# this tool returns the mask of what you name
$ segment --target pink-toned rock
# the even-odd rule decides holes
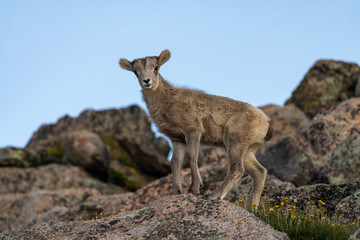
[[[107,176],[109,161],[110,161],[107,147],[103,143],[98,135],[86,130],[76,131],[70,132],[65,135],[64,141],[66,156],[69,162],[82,167],[88,171],[92,173],[101,179],[107,180],[108,176]]]
[[[5,232],[13,231],[25,226],[33,221],[38,217],[55,207],[70,207],[78,204],[91,195],[98,195],[102,194],[98,190],[89,188],[83,189],[68,189],[53,191],[32,191],[25,194],[6,194],[0,195],[0,231]]]
[[[126,212],[113,216],[107,217],[92,221],[54,222],[49,222],[38,224],[27,230],[25,230],[13,235],[14,238],[39,239],[45,238],[58,239],[138,239],[144,238],[149,239],[211,239],[215,238],[228,239],[289,239],[286,234],[276,231],[269,225],[258,219],[252,214],[241,208],[233,205],[226,201],[218,200],[209,201],[197,198],[192,195],[174,195],[159,199],[149,206],[136,211]]]

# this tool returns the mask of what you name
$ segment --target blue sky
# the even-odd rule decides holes
[[[118,60],[122,57],[131,59],[152,55],[157,55],[164,49],[170,49],[172,57],[160,70],[164,78],[178,86],[186,86],[210,93],[229,97],[259,106],[271,103],[282,105],[289,97],[313,63],[320,59],[333,59],[360,63],[360,1],[322,1],[209,1],[71,1],[67,0],[41,1],[0,0],[0,147],[11,146],[23,147],[32,135],[42,124],[53,123],[66,114],[74,117],[89,107],[96,110],[123,107],[138,103],[145,110],[136,78],[132,73],[119,69]]]

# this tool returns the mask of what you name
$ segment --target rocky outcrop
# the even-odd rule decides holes
[[[263,153],[267,148],[276,143],[281,139],[285,137],[289,136],[308,125],[310,121],[308,117],[299,109],[293,105],[291,104],[286,106],[268,105],[259,108],[264,111],[272,120],[273,133],[273,137],[267,142],[261,145],[258,151]]]
[[[78,189],[73,188],[71,189],[64,189],[53,191],[42,190],[40,191],[31,191],[25,194],[15,193],[17,194],[4,194],[0,195],[0,232],[8,232],[18,230],[27,225],[32,223],[34,219],[39,218],[43,221],[45,221],[50,218],[45,216],[52,212],[56,211],[56,215],[49,219],[56,220],[56,216],[60,215],[58,209],[62,207],[69,208],[78,204],[91,195],[102,195],[97,189],[91,188]]]
[[[63,160],[61,159],[43,154],[34,150],[17,148],[13,147],[9,147],[5,148],[1,148],[0,151],[0,168],[3,167],[15,167],[24,168],[35,167],[52,163],[63,163]]]
[[[57,239],[91,238],[95,239],[110,239],[114,238],[121,239],[192,239],[210,239],[214,238],[229,239],[289,239],[285,234],[277,231],[267,224],[245,210],[233,205],[226,201],[218,200],[209,201],[196,198],[192,195],[176,195],[164,197],[158,200],[149,206],[136,211],[128,212],[124,212],[117,215],[98,219],[93,221],[53,222],[52,221],[36,225],[29,229],[20,232],[12,236],[13,238],[38,239],[48,238]]]
[[[32,137],[26,147],[26,151],[33,151],[53,159],[58,159],[58,162],[66,162],[81,166],[94,176],[103,180],[107,180],[115,184],[123,186],[132,191],[138,189],[157,178],[166,175],[170,172],[170,165],[166,158],[169,152],[169,147],[166,140],[160,138],[156,139],[154,134],[151,129],[151,124],[149,119],[145,112],[136,106],[131,106],[127,108],[99,111],[87,110],[82,113],[76,118],[72,118],[68,116],[63,117],[55,124],[44,125],[37,130]]]
[[[25,193],[30,191],[47,190],[51,191],[55,190],[71,188],[95,188],[105,194],[119,193],[124,192],[123,188],[111,184],[107,184],[92,177],[85,171],[81,168],[76,166],[70,166],[55,164],[49,164],[42,167],[25,169],[12,167],[0,168],[0,194],[19,193]]]
[[[182,169],[184,195],[169,196],[172,185],[169,162],[165,159],[170,150],[166,139],[154,137],[148,116],[140,108],[133,106],[125,109],[100,111],[87,110],[75,118],[63,117],[56,124],[44,125],[35,133],[25,149],[11,148],[0,149],[0,239],[85,239],[106,238],[135,239],[139,238],[192,239],[203,238],[240,239],[287,239],[286,235],[275,231],[265,223],[244,210],[230,203],[238,203],[248,199],[252,186],[252,178],[246,174],[234,187],[223,201],[210,201],[187,194],[191,181],[190,168]],[[269,204],[278,204],[286,198],[301,210],[308,202],[313,201],[326,209],[328,216],[335,215],[346,221],[359,221],[360,209],[359,193],[360,189],[360,98],[353,98],[359,94],[359,74],[358,65],[332,61],[319,61],[309,72],[285,106],[268,105],[260,108],[273,119],[274,137],[258,149],[257,158],[269,170],[261,200]],[[228,168],[225,150],[216,148],[201,147],[199,155],[200,171],[204,184],[200,194],[205,195],[215,190],[225,178]],[[115,183],[124,187],[113,185],[104,181]]]
[[[279,140],[277,143],[271,146],[257,156],[261,163],[268,169],[269,173],[274,175],[285,181],[289,181],[294,183],[298,186],[316,183],[327,183],[338,184],[353,181],[360,178],[360,150],[359,146],[360,132],[360,98],[353,98],[340,104],[334,109],[323,114],[319,114],[304,128],[289,136]]]
[[[354,97],[358,94],[356,89],[358,89],[357,85],[360,74],[360,68],[357,64],[338,61],[322,60],[315,63],[313,67],[309,71],[299,85],[294,91],[290,99],[286,103],[286,105],[293,104],[304,112],[310,117],[314,117],[317,113],[321,113],[328,110],[342,102]]]

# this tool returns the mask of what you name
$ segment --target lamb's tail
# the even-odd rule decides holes
[[[268,141],[272,138],[273,134],[273,130],[272,121],[270,118],[268,122],[269,124],[269,125],[267,133],[264,139],[266,140],[264,141]]]

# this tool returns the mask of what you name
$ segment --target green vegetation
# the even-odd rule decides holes
[[[55,144],[51,146],[47,149],[47,154],[50,156],[58,157],[59,158],[63,158],[64,154],[65,156],[65,151],[64,142],[60,142],[59,144]]]
[[[255,215],[265,221],[277,230],[288,234],[291,239],[296,239],[307,240],[314,239],[318,240],[327,239],[348,239],[360,226],[359,222],[355,221],[351,222],[339,219],[336,215],[331,215],[327,213],[324,207],[325,203],[320,200],[316,203],[314,201],[308,202],[306,206],[300,209],[296,204],[291,202],[288,198],[284,198],[280,203],[263,202],[256,211],[249,203],[249,199],[242,199],[237,203],[235,204],[247,209]]]

